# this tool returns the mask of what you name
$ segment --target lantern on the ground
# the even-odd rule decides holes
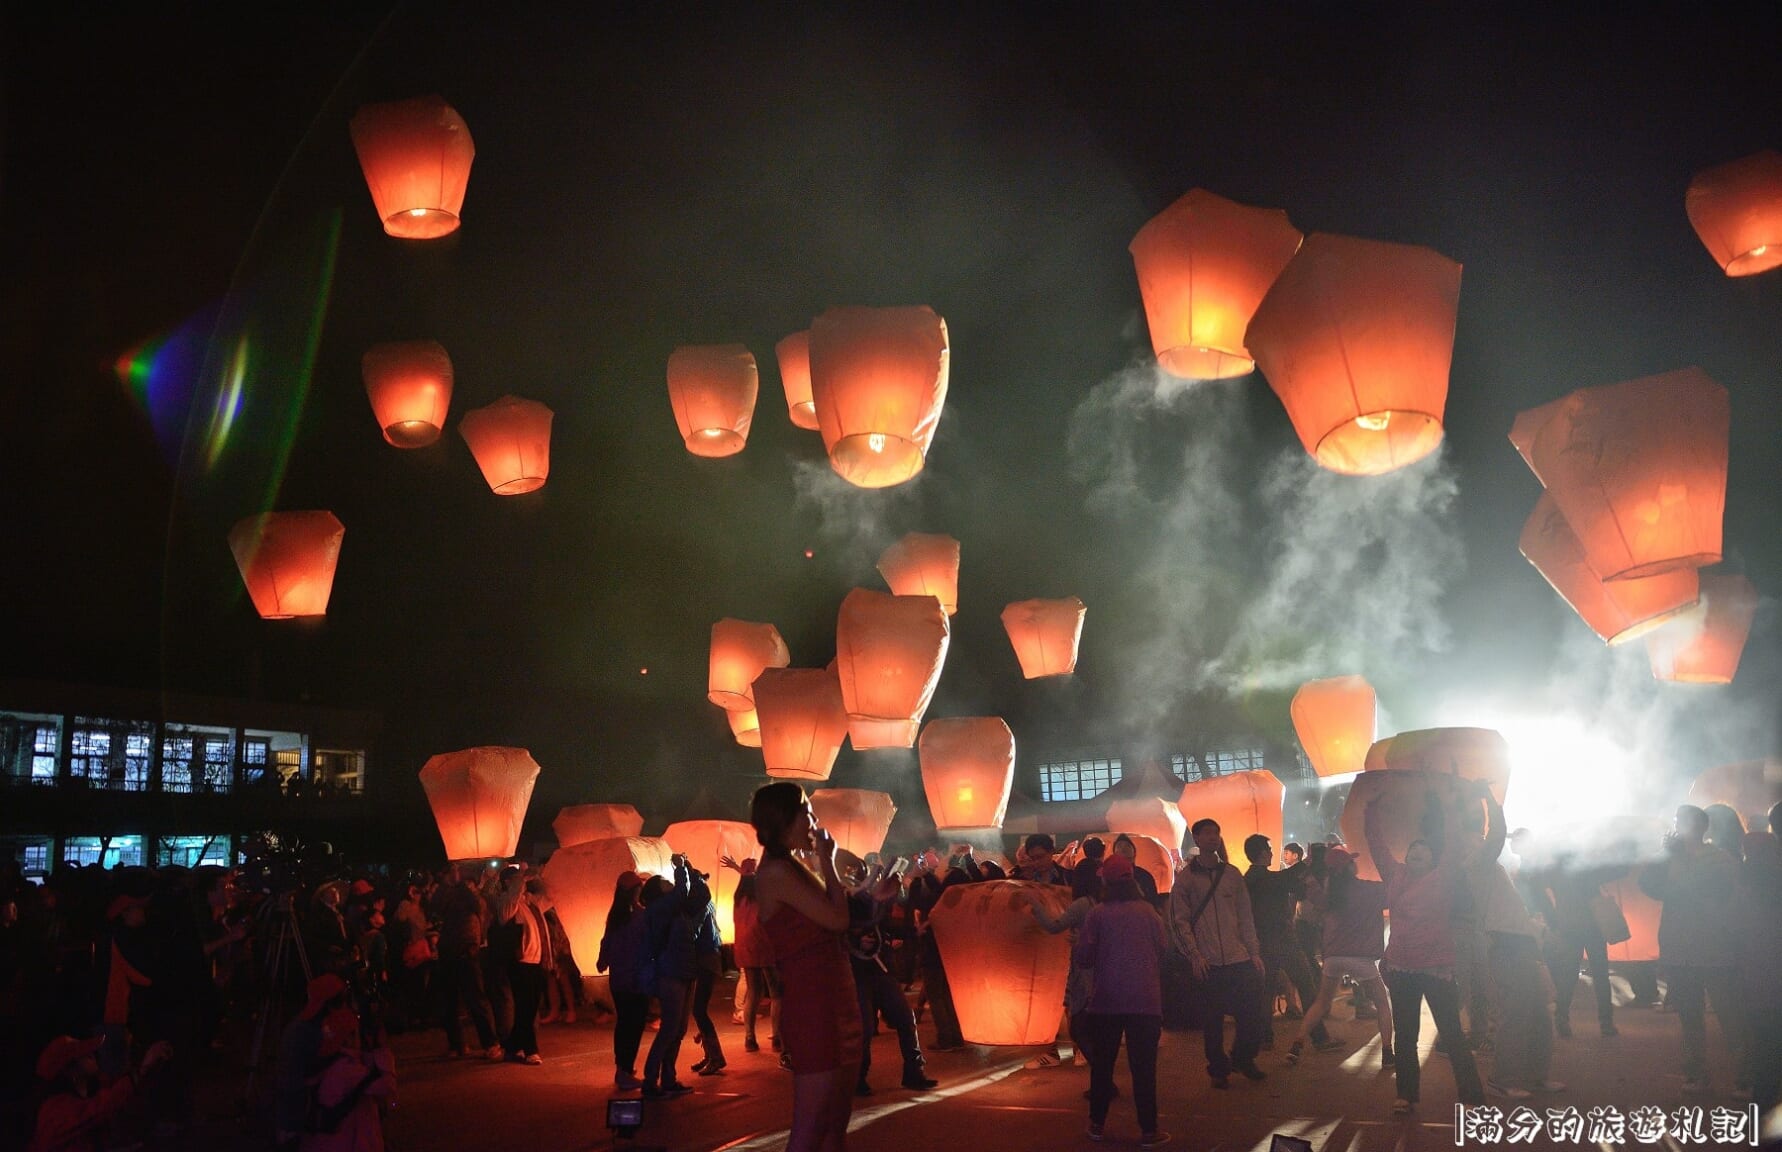
[[[1534,467],[1579,540],[1591,569],[1607,582],[1639,578],[1720,562],[1731,408],[1726,390],[1699,368],[1688,369],[1572,392],[1534,437]]]
[[[752,685],[764,668],[786,668],[790,661],[789,651],[774,625],[726,618],[718,621],[712,627],[709,657],[708,700],[727,710],[744,712],[754,705]]]
[[[812,395],[810,363],[810,331],[806,330],[786,336],[775,347],[790,420],[797,427],[809,430],[819,430],[819,424]]]
[[[485,746],[432,756],[420,771],[420,780],[437,823],[449,861],[508,858],[515,854],[522,824],[540,768],[525,748]]]
[[[1440,443],[1456,323],[1462,266],[1427,248],[1313,233],[1265,296],[1247,330],[1246,343],[1285,409],[1306,450],[1326,469],[1350,475],[1378,475],[1401,468],[1429,454]]]
[[[714,458],[731,456],[743,450],[747,440],[758,395],[758,370],[754,356],[741,344],[679,347],[670,355],[667,368],[668,391],[680,434],[688,451],[697,456]]]
[[[1160,894],[1167,894],[1172,890],[1174,874],[1180,859],[1180,850],[1171,851],[1155,836],[1126,831],[1134,846],[1135,854],[1133,860],[1134,867],[1148,872],[1152,877]],[[1091,836],[1100,838],[1107,847],[1108,854],[1113,855],[1115,839],[1123,832],[1118,828],[1112,828],[1108,831],[1088,834],[1081,839],[1087,840]],[[1241,856],[1241,847],[1236,850]]]
[[[868,854],[881,851],[897,809],[892,797],[884,792],[860,789],[835,788],[814,790],[809,795],[812,810],[820,826],[830,831],[839,848],[863,860]]]
[[[1193,189],[1144,226],[1130,244],[1153,346],[1160,365],[1174,376],[1191,379],[1220,379],[1246,375],[1256,366],[1245,346],[1245,331],[1259,303],[1304,240],[1282,210],[1244,206],[1201,189]]]
[[[1284,819],[1283,810],[1284,788],[1280,780],[1267,770],[1249,770],[1189,783],[1184,786],[1177,806],[1191,834],[1193,825],[1204,819],[1212,819],[1219,825],[1230,862],[1245,871],[1249,866],[1241,845],[1248,836],[1259,833],[1267,836],[1278,851],[1283,841]]]
[[[1694,176],[1686,194],[1686,212],[1700,240],[1729,277],[1751,276],[1782,265],[1782,154],[1766,149],[1753,155],[1701,171]]]
[[[1653,674],[1657,679],[1691,683],[1726,684],[1733,681],[1757,609],[1757,591],[1744,576],[1700,575],[1700,603],[1646,637]],[[1632,583],[1645,584],[1651,581],[1621,581],[1616,588]]]
[[[1472,727],[1447,727],[1403,732],[1370,748],[1365,765],[1367,773],[1383,769],[1426,772],[1430,774],[1486,783],[1500,805],[1504,802],[1512,775],[1509,744],[1497,730]]]
[[[475,150],[466,121],[438,96],[364,105],[353,116],[348,127],[374,204],[387,234],[404,239],[434,239],[457,231]]]
[[[773,778],[820,781],[827,780],[850,727],[838,679],[831,669],[765,668],[752,685],[765,773]]]
[[[819,425],[833,469],[843,478],[860,487],[876,488],[899,484],[921,472],[944,405],[948,384],[949,349],[945,321],[928,307],[875,308],[851,307],[833,309],[816,318],[810,331],[809,358],[812,392]]]
[[[1308,681],[1301,686],[1291,701],[1290,714],[1299,741],[1318,777],[1344,775],[1362,770],[1368,749],[1374,743],[1377,707],[1376,695],[1371,685],[1359,674]]]
[[[1380,880],[1365,833],[1365,814],[1370,804],[1375,807],[1378,830],[1395,858],[1402,861],[1407,847],[1418,839],[1431,839],[1436,820],[1443,820],[1447,828],[1456,825],[1455,813],[1464,807],[1464,817],[1458,822],[1483,829],[1483,807],[1464,796],[1464,782],[1457,776],[1418,771],[1377,771],[1369,769],[1354,778],[1340,816],[1340,826],[1345,848],[1356,857],[1358,876],[1368,880]]]
[[[944,965],[963,1037],[968,1043],[991,1045],[1044,1045],[1054,1041],[1063,1012],[1064,989],[1070,964],[1069,936],[1044,932],[1029,911],[1028,899],[1037,902],[1056,918],[1070,901],[1067,890],[1056,886],[1023,881],[1006,880],[953,886],[943,893],[929,920]]]
[[[725,714],[734,738],[740,747],[760,748],[762,744],[759,728],[759,719],[757,711],[753,707],[743,710],[726,710]]]
[[[836,637],[838,678],[849,723],[849,736],[855,750],[913,746],[943,667],[950,636],[948,618],[935,596],[897,596],[856,588],[846,596],[839,611]]]
[[[1001,618],[1026,679],[1072,674],[1076,666],[1086,607],[1079,598],[1070,597],[1055,600],[1039,599],[1010,603],[1003,611]]]
[[[1549,492],[1543,492],[1519,539],[1521,552],[1592,630],[1613,646],[1656,630],[1697,603],[1699,577],[1695,569],[1684,568],[1645,578],[1604,583],[1590,567],[1580,543]]]
[[[889,547],[880,557],[877,566],[893,594],[901,596],[932,595],[937,598],[948,615],[955,615],[957,608],[957,591],[961,552],[960,541],[946,535],[911,532]]]
[[[1148,797],[1140,799],[1124,799],[1109,803],[1107,810],[1107,824],[1112,833],[1148,837],[1179,853],[1185,840],[1187,825],[1181,810],[1177,805],[1160,797]],[[1109,839],[1108,843],[1111,850],[1113,840]]]
[[[672,847],[662,838],[610,837],[558,848],[541,871],[553,906],[563,926],[573,952],[588,976],[593,976],[618,878],[624,872],[635,872],[645,877],[660,876],[672,878]]]
[[[259,615],[267,620],[325,615],[344,535],[344,525],[329,511],[269,512],[237,521],[228,535],[229,545],[244,583]]]
[[[551,825],[560,846],[564,847],[604,838],[641,836],[645,820],[634,806],[627,804],[603,804],[573,805],[562,809]]]
[[[1660,960],[1658,931],[1663,905],[1640,889],[1636,877],[1629,875],[1605,884],[1602,889],[1605,896],[1619,906],[1630,932],[1630,938],[1625,942],[1607,945],[1608,959],[1618,964],[1653,963]]]
[[[675,852],[685,855],[693,869],[706,874],[716,911],[721,940],[725,944],[734,943],[733,897],[741,874],[722,866],[720,860],[727,856],[739,864],[746,859],[758,858],[761,850],[753,828],[749,823],[727,820],[697,820],[671,823],[661,835]]]
[[[1770,809],[1782,801],[1782,760],[1774,758],[1713,767],[1700,773],[1693,782],[1688,795],[1688,803],[1705,809],[1711,805],[1722,804],[1740,814],[1749,829],[1754,833],[1768,830]]]
[[[550,448],[553,411],[542,403],[508,395],[487,406],[467,412],[460,422],[460,431],[492,490],[498,495],[517,495],[535,491],[546,483],[550,468]]]
[[[922,730],[918,748],[922,781],[934,824],[939,832],[962,832],[1001,828],[1011,792],[1015,761],[1015,744],[1012,732],[1000,716],[935,719]]]
[[[362,374],[369,399],[386,441],[395,447],[407,449],[429,446],[437,440],[445,423],[453,388],[453,367],[445,348],[433,340],[378,343],[367,350],[362,359]]]

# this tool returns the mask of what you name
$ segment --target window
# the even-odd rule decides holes
[[[170,736],[163,740],[161,786],[164,792],[189,793],[193,786],[192,763],[194,752],[194,740],[188,736]]]
[[[211,736],[206,742],[203,760],[203,782],[206,790],[213,792],[228,792],[233,784],[234,770],[234,739],[232,735]]]
[[[1189,782],[1250,770],[1262,770],[1265,765],[1265,751],[1260,748],[1242,748],[1211,751],[1202,755],[1176,754],[1171,756],[1171,770],[1178,779]]]
[[[42,877],[48,875],[50,859],[50,844],[46,842],[27,843],[23,848],[21,864],[23,874],[27,877]]]
[[[315,780],[337,791],[356,793],[362,791],[363,785],[364,753],[355,751],[317,750],[315,754]]]
[[[303,763],[303,750],[300,748],[278,749],[274,754],[279,782],[281,786],[302,775]]]
[[[243,744],[244,784],[260,784],[265,778],[267,766],[271,758],[271,741],[266,738],[246,737]]]
[[[31,764],[31,778],[33,783],[54,784],[56,777],[56,760],[59,742],[57,726],[48,724],[36,725],[33,737],[33,752]],[[43,848],[47,854],[47,845]]]
[[[100,862],[106,868],[143,866],[142,838],[138,836],[114,836],[105,841],[98,837],[70,837],[64,843],[62,857],[65,862],[87,866]]]
[[[72,778],[84,780],[92,787],[139,791],[147,787],[153,740],[153,725],[146,722],[81,719],[76,720],[70,743],[70,774]]]
[[[160,838],[157,854],[157,865],[174,865],[192,868],[202,865],[229,866],[232,857],[230,836],[201,836],[185,835]]]
[[[9,783],[52,785],[56,782],[57,758],[60,743],[59,726],[51,717],[0,713],[0,775]]]
[[[1122,778],[1122,764],[1119,758],[1103,758],[1047,763],[1040,766],[1042,801],[1066,801],[1093,798]]]

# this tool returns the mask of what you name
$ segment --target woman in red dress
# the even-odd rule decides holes
[[[764,855],[755,877],[760,926],[772,951],[784,996],[780,1036],[794,1075],[794,1107],[787,1152],[842,1152],[845,1142],[861,1055],[862,1029],[855,988],[843,934],[849,923],[847,892],[835,869],[836,841],[817,824],[804,790],[793,782],[773,782],[755,791],[750,818]],[[815,854],[815,873],[793,855],[796,851]]]

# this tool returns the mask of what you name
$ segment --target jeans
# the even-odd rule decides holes
[[[677,1083],[676,1064],[690,1014],[692,985],[690,981],[661,976],[658,980],[658,998],[661,1012],[658,1032],[648,1052],[643,1079],[647,1087],[665,1087]]]
[[[1294,947],[1279,955],[1264,955],[1265,971],[1262,982],[1263,1038],[1271,1043],[1274,1039],[1272,1020],[1277,973],[1285,972],[1299,996],[1302,1012],[1309,1009],[1316,999],[1319,985],[1313,980],[1311,968],[1303,952]],[[1323,1044],[1330,1038],[1322,1020],[1311,1029],[1310,1037],[1314,1044]]]
[[[641,993],[625,993],[614,991],[613,998],[617,1017],[613,1040],[616,1069],[623,1074],[635,1077],[637,1056],[646,1026],[650,997]]]
[[[1599,932],[1575,928],[1565,932],[1556,948],[1546,959],[1555,992],[1555,1014],[1560,1020],[1569,1022],[1570,1009],[1579,979],[1579,955],[1584,956],[1595,994],[1599,1024],[1605,1027],[1613,1023],[1612,991],[1609,980],[1607,946]]]
[[[875,1016],[882,1015],[897,1033],[902,1056],[904,1081],[912,1081],[923,1077],[925,1062],[919,1043],[914,1016],[897,983],[884,967],[875,961],[851,958],[862,1023],[862,1053],[859,1074],[860,1082],[865,1083],[871,1067],[872,1037]]]
[[[513,995],[513,1021],[505,1043],[508,1055],[537,1053],[536,1023],[540,1004],[545,988],[545,975],[541,965],[516,962],[510,966],[509,981]]]
[[[1747,1050],[1743,1042],[1745,1023],[1742,1011],[1737,969],[1729,966],[1679,966],[1666,969],[1669,980],[1666,1001],[1677,1013],[1681,1021],[1683,1045],[1683,1073],[1687,1079],[1704,1081],[1708,1078],[1706,1012],[1710,1001],[1733,1059],[1735,1068],[1742,1079],[1746,1071],[1742,1062]]]
[[[1204,1010],[1202,1028],[1208,1075],[1215,1080],[1229,1075],[1233,1067],[1243,1068],[1253,1064],[1262,1042],[1265,1021],[1262,994],[1262,974],[1254,963],[1244,962],[1210,968],[1202,990]],[[1229,1060],[1224,1047],[1224,1019],[1228,1014],[1236,1020],[1236,1030]]]
[[[1459,995],[1456,982],[1427,973],[1388,969],[1386,978],[1394,1021],[1397,1089],[1399,1098],[1415,1103],[1419,1101],[1420,1065],[1418,1046],[1423,1002],[1427,999],[1438,1030],[1438,1038],[1445,1039],[1460,1102],[1468,1104],[1484,1104],[1485,1098],[1474,1058],[1460,1024],[1458,1003]]]
[[[1149,1134],[1157,1130],[1156,1069],[1162,1017],[1153,1015],[1082,1013],[1077,1017],[1092,1040],[1089,1046],[1091,1066],[1090,1101],[1090,1120],[1098,1125],[1104,1122],[1114,1093],[1113,1072],[1121,1041],[1125,1038],[1135,1108],[1141,1131]]]
[[[477,1034],[479,1047],[488,1048],[498,1043],[498,1036],[483,983],[483,970],[479,953],[475,951],[465,951],[441,957],[436,974],[443,1022],[449,1049],[456,1053],[465,1050],[459,1013],[461,1004],[469,1013]]]
[[[1492,932],[1488,952],[1488,966],[1496,999],[1497,1022],[1495,1082],[1531,1090],[1548,1081],[1553,1051],[1553,1029],[1541,976],[1541,958],[1538,943],[1531,937]]]
[[[707,959],[702,959],[693,986],[691,1013],[692,1019],[698,1030],[699,1038],[707,1059],[721,1065],[725,1063],[719,1036],[709,1012],[709,1008],[718,975],[717,955],[713,954]]]

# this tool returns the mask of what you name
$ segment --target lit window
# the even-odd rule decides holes
[[[1047,763],[1040,766],[1041,796],[1042,801],[1066,801],[1092,798],[1120,780],[1122,775],[1122,764],[1119,758],[1102,758]]]
[[[106,868],[143,866],[142,838],[138,836],[113,836],[106,842],[98,837],[72,837],[63,842],[63,861],[84,866],[100,863]]]
[[[1172,773],[1181,781],[1190,782],[1242,771],[1264,769],[1266,756],[1262,748],[1242,748],[1218,750],[1199,755],[1189,754],[1173,754],[1170,760]]]
[[[36,725],[33,740],[33,752],[31,764],[31,778],[34,783],[54,783],[56,776],[56,760],[59,742],[57,726],[47,725]]]

